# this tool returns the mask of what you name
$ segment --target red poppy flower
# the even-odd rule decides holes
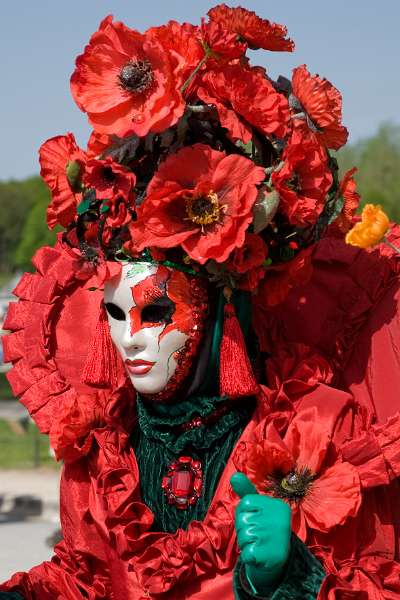
[[[136,183],[135,175],[128,168],[113,161],[111,157],[107,157],[103,160],[91,159],[87,162],[83,179],[85,187],[90,188],[94,188],[96,192],[96,198],[99,200],[112,200],[118,197],[128,200]]]
[[[208,67],[213,62],[218,63],[234,59],[239,58],[245,54],[247,47],[245,43],[240,42],[236,33],[228,30],[219,23],[215,21],[210,21],[208,24],[203,21],[201,29],[203,41],[208,48],[212,51],[213,55],[212,59],[208,61]]]
[[[286,38],[287,34],[287,27],[259,18],[254,12],[241,7],[231,8],[224,4],[221,4],[209,10],[208,15],[210,19],[223,25],[228,31],[232,31],[238,34],[241,39],[246,42],[251,49],[256,49],[261,48],[274,51],[293,51],[294,47],[294,43],[290,38]]]
[[[176,78],[174,71],[178,66],[180,58],[177,54],[173,54],[161,44],[158,38],[149,34],[142,34],[128,28],[120,22],[113,23],[112,16],[108,16],[101,23],[99,29],[91,38],[82,55],[77,58],[75,70],[71,78],[71,88],[73,97],[80,108],[88,114],[89,120],[97,132],[123,136],[130,132],[144,137],[149,132],[160,132],[176,123],[184,112],[184,101],[179,91],[180,83]]]
[[[358,169],[354,168],[346,172],[340,184],[337,196],[339,197],[343,197],[344,203],[343,208],[337,219],[332,224],[329,229],[329,232],[335,234],[342,235],[348,232],[352,226],[353,217],[359,205],[360,200],[360,196],[357,191],[357,186],[353,176]]]
[[[282,159],[284,163],[281,169],[273,173],[272,182],[280,197],[280,209],[287,217],[291,224],[302,227],[314,224],[323,210],[327,194],[333,182],[332,174],[329,168],[326,151],[319,143],[314,136],[295,129],[283,154]]]
[[[86,155],[77,145],[73,134],[69,133],[63,136],[57,136],[46,141],[39,150],[39,159],[41,167],[41,176],[51,190],[52,200],[47,210],[47,224],[51,228],[58,224],[66,227],[72,223],[76,215],[76,208],[82,197],[80,186],[82,172],[87,159]]]
[[[292,92],[299,102],[301,106],[297,107],[300,112],[305,112],[306,116],[307,124],[316,135],[321,143],[327,147],[337,150],[346,143],[348,136],[348,130],[341,124],[342,114],[342,98],[340,92],[328,81],[317,76],[319,75],[311,76],[305,64],[293,70],[292,87]]]
[[[260,492],[269,493],[286,501],[292,506],[292,529],[305,542],[309,529],[325,532],[344,523],[348,518],[356,515],[361,503],[360,479],[356,468],[348,462],[343,461],[331,439],[330,431],[318,416],[317,409],[314,407],[297,414],[290,424],[282,440],[272,423],[264,426],[259,441],[247,444],[242,466],[255,484]]]
[[[146,34],[159,40],[163,47],[169,51],[173,56],[177,56],[174,72],[177,79],[177,85],[181,86],[187,80],[199,63],[204,57],[204,50],[200,42],[201,36],[199,27],[194,26],[188,23],[181,24],[171,20],[165,25],[149,29]]]
[[[241,140],[246,143],[251,140],[252,134],[251,125],[268,136],[273,135],[279,138],[285,137],[289,119],[289,106],[285,96],[277,92],[266,78],[260,69],[248,69],[237,64],[226,66],[222,69],[218,69],[207,72],[204,76],[197,92],[199,98],[205,102],[216,106],[222,126],[226,128],[233,140]]]
[[[93,130],[88,140],[87,149],[87,156],[90,158],[95,158],[100,156],[106,149],[112,145],[112,138],[109,134],[104,134],[94,131]]]
[[[227,269],[241,275],[238,281],[238,288],[249,291],[254,291],[265,274],[265,268],[262,266],[268,254],[268,250],[266,245],[260,236],[252,233],[246,232],[245,241],[242,247],[236,248],[229,259],[226,264]]]
[[[260,236],[252,233],[246,233],[244,244],[240,247],[235,249],[228,261],[226,265],[228,269],[241,274],[246,273],[250,268],[261,266],[267,257],[268,251],[266,245]]]
[[[257,197],[257,185],[264,180],[264,170],[248,159],[235,154],[227,155],[202,144],[182,148],[178,153],[169,156],[161,165],[148,186],[146,199],[138,209],[138,220],[130,225],[130,231],[133,247],[140,251],[147,246],[169,248],[181,245],[185,252],[194,260],[203,265],[210,258],[222,263],[234,249],[244,244],[246,229],[253,219],[252,208]]]

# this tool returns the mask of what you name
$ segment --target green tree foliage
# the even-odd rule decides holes
[[[356,179],[358,186],[358,190],[362,198],[362,205],[366,203],[381,204],[391,219],[400,223],[400,125],[386,123],[381,126],[375,136],[344,148],[337,155],[342,174],[355,165],[358,169]]]
[[[39,246],[48,243],[53,244],[56,235],[48,230],[45,220],[45,212],[50,199],[49,190],[40,177],[31,177],[21,181],[0,182],[0,206],[1,210],[0,227],[0,273],[5,275],[13,273],[17,269],[27,270],[31,269],[31,257]]]
[[[27,216],[34,202],[34,193],[31,193],[31,186],[35,186],[34,178],[22,182],[14,181],[5,182],[0,184],[0,206],[1,210],[0,229],[0,272],[7,273],[11,273],[15,268],[14,259],[15,247],[19,243],[21,232]]]
[[[32,270],[31,258],[39,247],[45,245],[54,245],[56,237],[55,232],[48,229],[45,218],[46,210],[49,200],[48,196],[38,198],[31,208],[24,224],[19,242],[15,250],[14,260],[16,267],[24,271],[28,270]]]

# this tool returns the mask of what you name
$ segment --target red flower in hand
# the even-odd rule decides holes
[[[98,31],[94,33],[83,54],[77,58],[75,70],[71,78],[71,88],[73,97],[80,108],[88,114],[89,120],[97,132],[123,136],[130,132],[144,137],[149,132],[159,132],[175,124],[184,112],[184,102],[179,90],[180,84],[174,72],[178,68],[180,59],[177,54],[173,54],[161,44],[158,38],[149,34],[142,34],[128,28],[120,22],[113,23],[112,17],[108,16],[101,23]]]
[[[118,197],[128,200],[131,195],[136,182],[135,175],[128,168],[113,161],[111,157],[107,157],[103,160],[91,159],[87,162],[83,180],[86,188],[94,188],[96,192],[96,198],[99,200],[112,200]]]
[[[342,114],[342,100],[340,92],[326,79],[321,79],[318,75],[310,76],[305,64],[293,70],[292,87],[292,93],[301,105],[296,107],[296,101],[294,101],[294,109],[306,113],[306,120],[309,127],[314,132],[321,143],[327,147],[337,150],[346,143],[348,135],[347,129],[341,124]]]
[[[237,33],[240,39],[246,42],[251,49],[256,49],[261,48],[274,51],[293,51],[294,45],[293,40],[286,38],[287,30],[285,26],[274,23],[259,17],[253,12],[241,7],[231,8],[224,4],[221,4],[209,10],[208,15],[212,21],[219,23],[229,31]]]
[[[313,135],[305,134],[298,129],[294,130],[282,157],[284,164],[280,170],[273,173],[272,178],[273,184],[280,196],[280,209],[287,217],[291,224],[302,227],[315,224],[325,205],[326,196],[333,182],[332,174],[329,168],[326,151],[318,142]]]
[[[234,248],[239,247],[244,243],[246,229],[253,219],[252,208],[257,197],[257,186],[264,180],[264,170],[248,159],[235,154],[227,155],[202,144],[184,148],[167,158],[161,165],[148,186],[146,199],[138,209],[138,220],[130,225],[131,246],[138,251],[148,246],[163,248],[170,248],[180,245],[192,259],[203,265],[210,258],[220,262],[225,261]]]
[[[269,493],[290,503],[293,511],[292,529],[304,542],[307,537],[307,531],[311,529],[326,533],[332,528],[343,524],[348,518],[356,515],[361,503],[360,479],[356,469],[349,463],[342,460],[333,444],[329,430],[319,419],[317,409],[305,410],[294,418],[282,440],[272,423],[260,428],[261,441],[246,444],[246,453],[241,456],[241,466],[256,485],[260,492]]]
[[[86,155],[77,145],[73,134],[69,133],[63,136],[57,136],[46,141],[39,150],[39,158],[41,170],[40,174],[51,190],[52,200],[47,210],[47,224],[51,228],[58,224],[67,227],[73,222],[76,215],[76,208],[82,197],[80,184],[83,170],[87,159]]]
[[[222,69],[218,69],[207,72],[204,76],[197,92],[199,98],[205,102],[216,106],[222,126],[228,130],[230,137],[234,140],[239,139],[246,143],[251,140],[252,132],[251,125],[267,136],[273,135],[281,139],[286,136],[289,117],[289,106],[285,96],[277,92],[266,78],[260,69],[248,69],[237,65],[227,65]]]

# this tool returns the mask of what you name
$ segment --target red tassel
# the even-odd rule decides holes
[[[240,324],[236,316],[233,304],[227,303],[224,307],[224,318],[223,335],[220,348],[220,395],[231,397],[229,398],[248,396],[256,394],[258,390],[258,386],[252,370]]]
[[[111,338],[108,322],[104,306],[102,306],[99,318],[94,335],[90,344],[87,358],[83,370],[81,379],[83,383],[94,386],[105,387],[114,385],[117,380],[117,354]]]

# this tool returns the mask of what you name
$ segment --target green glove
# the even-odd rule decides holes
[[[245,567],[245,572],[252,591],[256,594],[261,594],[279,581],[282,576],[290,551],[291,527],[291,509],[284,501],[267,496],[258,494],[256,488],[243,473],[237,472],[231,478],[231,484],[234,491],[241,499],[236,509],[235,522],[238,544],[241,551],[241,560]]]

